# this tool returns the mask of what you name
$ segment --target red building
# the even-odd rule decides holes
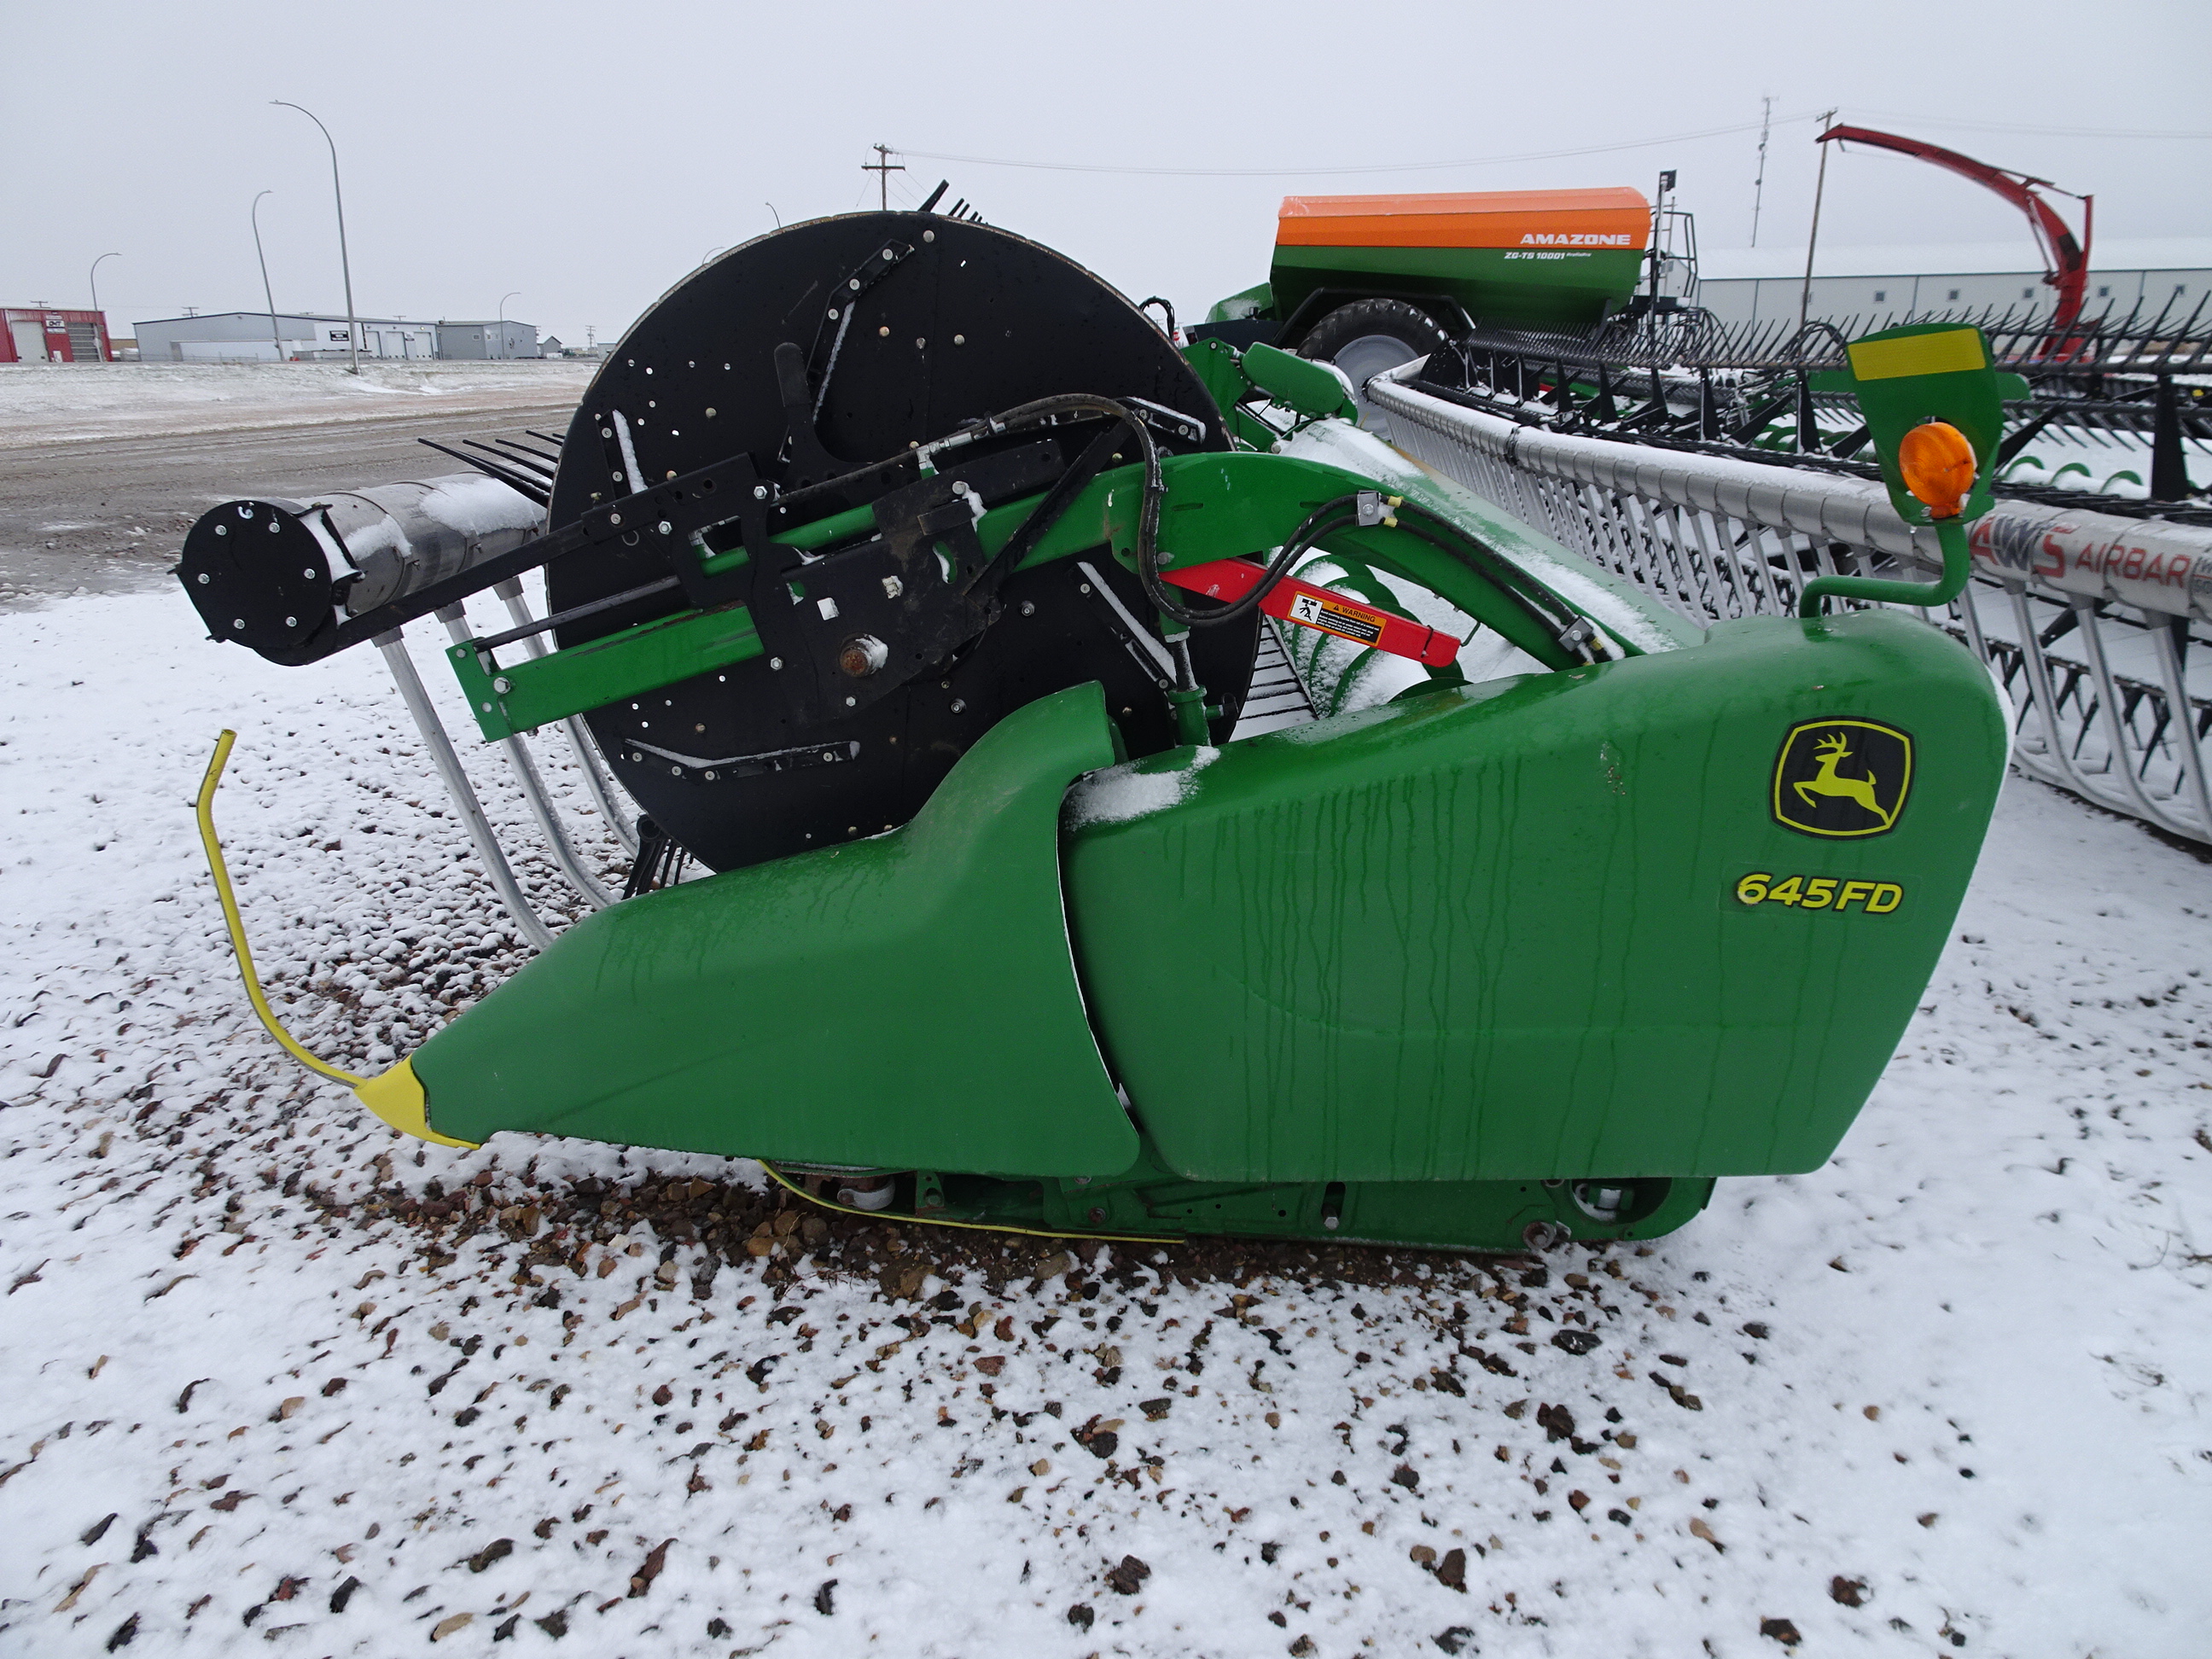
[[[85,362],[113,361],[102,313],[39,307],[0,307],[0,362]]]

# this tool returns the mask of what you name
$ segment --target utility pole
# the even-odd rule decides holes
[[[254,198],[250,211],[258,262],[264,285],[264,297],[269,306],[273,342],[276,351],[276,361],[282,362],[284,359],[282,339],[273,304],[273,294],[267,271],[262,242],[258,230],[258,204],[262,197],[274,192],[270,190],[264,190]]]
[[[1749,244],[1753,247],[1756,246],[1763,195],[1764,170],[1767,154],[1773,97],[1768,96],[1762,99],[1763,108],[1760,140],[1758,148],[1758,165],[1754,187],[1754,204]]]
[[[882,210],[888,211],[888,174],[890,171],[906,171],[902,164],[888,163],[888,156],[891,152],[887,146],[878,143],[872,146],[879,158],[876,162],[863,164],[862,170],[878,172],[879,179],[879,204]]]
[[[1799,325],[1801,332],[1806,323],[1809,303],[1809,287],[1813,272],[1820,213],[1825,185],[1825,173],[1827,156],[1826,146],[1822,144],[1816,183],[1816,192],[1808,240],[1805,272],[1801,289]],[[1832,108],[1820,117],[1820,131],[1826,131],[1838,112],[1837,109]]]
[[[507,342],[505,331],[506,325],[504,312],[505,304],[508,299],[520,296],[520,291],[511,291],[499,301],[499,356],[503,361],[511,355],[507,348]]]
[[[323,122],[303,106],[284,100],[270,100],[273,106],[292,107],[309,116],[322,131],[329,146],[332,163],[334,198],[336,202],[349,330],[349,372],[358,376],[358,336],[350,280],[337,158],[334,143]]]

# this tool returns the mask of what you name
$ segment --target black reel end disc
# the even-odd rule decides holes
[[[635,489],[745,453],[772,502],[805,489],[799,522],[864,506],[896,522],[902,492],[944,501],[954,479],[986,505],[1037,491],[1083,459],[1110,423],[1091,419],[1004,434],[946,453],[934,481],[902,457],[982,417],[1061,393],[1155,404],[1175,433],[1154,437],[1165,453],[1229,447],[1218,409],[1170,340],[1118,292],[1052,250],[988,226],[926,214],[860,214],[795,225],[733,250],[670,290],[617,346],[581,404],[565,444],[548,517],[556,530]],[[751,600],[767,653],[586,716],[617,779],[665,833],[712,869],[728,869],[872,834],[908,821],[975,739],[1016,708],[1068,686],[1097,679],[1131,756],[1163,751],[1178,742],[1164,692],[1171,674],[1139,582],[1103,549],[979,586],[965,615],[939,605],[934,632],[913,622],[915,594],[882,579],[891,549],[872,544],[866,557],[796,568],[792,612],[769,616],[763,589]],[[547,569],[551,609],[566,611],[665,578],[668,556],[645,538],[572,554]],[[1193,662],[1224,739],[1242,708],[1257,645],[1257,615],[1192,635]],[[580,619],[559,630],[565,648],[684,607],[672,589]],[[881,647],[882,680],[848,686],[823,664]]]

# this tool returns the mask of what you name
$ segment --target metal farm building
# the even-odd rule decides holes
[[[112,354],[102,313],[41,307],[0,307],[0,362],[95,362],[112,361]]]
[[[318,313],[278,313],[273,319],[268,313],[231,312],[144,321],[136,325],[141,362],[337,361],[349,356],[346,318]],[[355,319],[361,356],[382,359],[431,359],[439,356],[437,326],[431,322],[367,317]]]
[[[1872,327],[1887,319],[1936,314],[2011,313],[2018,319],[2049,312],[2056,298],[2030,243],[1821,249],[1807,290],[1803,246],[1709,252],[1700,258],[1695,301],[1729,325],[1796,319],[1802,294],[1809,317]],[[2097,248],[2083,296],[2085,314],[2151,319],[2163,313],[2179,326],[2212,295],[2212,237],[2104,240]]]
[[[489,360],[536,359],[544,355],[534,325],[512,319],[486,321],[441,320],[437,325],[438,353],[443,358],[463,360]]]

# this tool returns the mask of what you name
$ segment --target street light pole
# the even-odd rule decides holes
[[[88,281],[91,289],[92,308],[94,314],[95,326],[104,337],[106,332],[104,324],[100,316],[100,307],[97,295],[96,275],[98,264],[108,258],[120,257],[118,252],[106,252],[98,257],[93,263],[88,272]]]
[[[276,349],[277,362],[282,362],[284,359],[280,332],[273,303],[273,296],[258,228],[258,204],[262,197],[274,191],[265,189],[254,198],[250,213],[252,218],[258,258],[264,285],[264,296],[269,305],[273,341]]]
[[[349,372],[358,375],[358,342],[343,210],[343,200],[335,144],[324,124],[310,110],[287,100],[271,100],[272,106],[291,107],[308,115],[323,132],[331,152],[333,173],[333,185],[341,246],[342,270],[348,309]]]
[[[520,296],[520,291],[515,290],[503,295],[499,303],[499,338],[501,360],[507,360],[509,356],[505,326],[504,307],[508,299]]]

